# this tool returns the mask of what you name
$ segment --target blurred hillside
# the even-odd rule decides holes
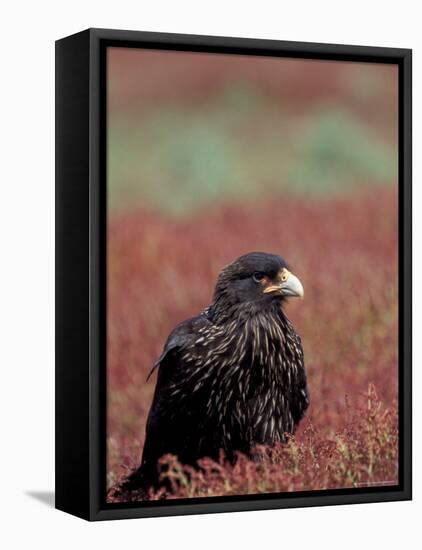
[[[109,51],[108,65],[109,85],[108,145],[109,205],[112,213],[139,206],[182,216],[197,208],[212,203],[255,200],[287,193],[320,197],[349,193],[360,187],[395,183],[397,176],[397,68],[389,65],[334,62],[139,50],[114,48]]]

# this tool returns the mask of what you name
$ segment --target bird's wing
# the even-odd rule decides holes
[[[194,443],[194,434],[197,428],[198,417],[195,418],[195,405],[191,401],[192,397],[189,391],[174,392],[174,389],[179,382],[189,376],[192,368],[191,363],[185,357],[187,350],[191,350],[201,331],[207,329],[211,324],[206,315],[202,314],[178,325],[169,336],[162,353],[152,369],[158,368],[158,374],[153,401],[150,410],[147,421],[144,447],[141,468],[148,484],[156,484],[157,460],[166,453],[171,453],[187,459],[184,453],[195,451],[191,447]],[[186,408],[186,401],[190,402]]]
[[[181,323],[172,331],[167,340],[161,354],[154,364],[147,377],[147,382],[155,370],[162,364],[164,364],[166,359],[171,355],[182,351],[190,346],[193,341],[197,337],[200,330],[208,328],[211,324],[207,317],[204,313],[202,313],[196,317],[187,320]]]

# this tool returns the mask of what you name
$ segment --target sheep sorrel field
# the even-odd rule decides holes
[[[287,312],[303,342],[312,404],[295,435],[285,444],[275,448],[261,448],[262,460],[255,463],[240,455],[235,465],[226,464],[223,455],[218,463],[204,457],[195,471],[178,463],[176,456],[162,457],[162,475],[170,480],[171,492],[150,492],[149,499],[176,498],[396,484],[398,479],[397,380],[398,351],[397,320],[397,196],[393,187],[381,186],[361,189],[352,196],[333,197],[329,199],[279,198],[257,202],[216,205],[181,218],[137,209],[113,217],[109,223],[108,252],[108,404],[107,472],[110,502],[137,500],[142,495],[119,490],[119,484],[140,462],[146,420],[154,389],[156,373],[147,381],[147,376],[169,333],[177,323],[196,314],[210,303],[214,283],[220,269],[240,255],[253,250],[260,250],[282,254],[302,281],[305,289],[305,300],[293,300],[287,304]]]

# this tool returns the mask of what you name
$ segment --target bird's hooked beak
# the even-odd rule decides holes
[[[275,293],[282,296],[291,297],[297,297],[304,298],[304,290],[299,278],[290,272],[284,267],[279,273],[277,277],[278,281],[276,284],[271,284],[262,291],[265,293]]]

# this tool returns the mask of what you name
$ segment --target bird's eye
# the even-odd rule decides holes
[[[261,272],[255,272],[252,277],[255,282],[258,283],[264,278],[265,274]]]

